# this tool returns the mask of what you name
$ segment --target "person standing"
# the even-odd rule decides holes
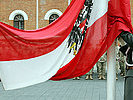
[[[126,70],[127,68],[126,73],[124,87],[124,100],[133,100],[133,34],[129,33],[131,32],[124,31],[122,32],[121,32],[120,36],[127,44],[121,47],[120,50],[126,57],[126,58],[125,62],[127,67]]]
[[[121,76],[125,76],[125,65],[126,67],[125,61],[125,57],[123,53],[119,50],[118,50],[118,57],[119,55],[118,61],[121,73],[120,71],[120,74]],[[120,36],[118,39],[118,48],[120,49],[124,44],[125,46],[125,43]]]
[[[93,80],[93,69],[95,68],[92,68],[86,75],[85,79],[88,80],[88,79]]]
[[[99,71],[98,62],[96,63],[97,71],[97,78],[99,78]]]
[[[119,60],[118,62],[119,58],[119,52],[118,45],[116,45],[116,67],[115,65],[116,69],[116,80],[118,80],[118,74],[119,64]],[[117,43],[116,42],[116,44],[117,44]]]
[[[98,78],[99,80],[104,79],[105,81],[106,77],[105,79],[106,66],[107,57],[107,53],[103,54],[99,60],[98,59],[97,66],[99,74],[98,72]]]
[[[120,52],[119,53],[119,59],[118,60],[121,72],[120,73],[121,76],[125,76],[125,65],[126,67],[125,63],[125,59],[124,55]]]
[[[73,80],[80,80],[80,77],[74,77]]]

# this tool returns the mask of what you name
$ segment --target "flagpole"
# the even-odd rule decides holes
[[[36,0],[36,29],[38,29],[38,0]]]
[[[107,53],[107,100],[115,100],[116,98],[116,94],[115,96],[116,92],[116,66],[115,68],[116,64],[116,61],[115,48],[116,41],[115,41],[108,50]]]
[[[68,0],[68,5],[70,5],[70,0]]]

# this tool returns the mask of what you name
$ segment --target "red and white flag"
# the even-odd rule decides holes
[[[80,11],[81,10],[85,0],[73,0],[72,2],[62,16],[56,21],[52,24],[45,28],[33,31],[25,31],[16,29],[10,26],[0,22],[0,41],[1,45],[0,50],[0,75],[3,85],[6,90],[16,89],[36,84],[42,82],[46,81],[51,78],[51,80],[60,80],[67,79],[83,75],[87,73],[95,64],[102,55],[111,45],[117,36],[123,31],[132,31],[131,21],[130,6],[130,0],[110,0],[109,2],[106,0],[93,0],[93,4],[88,27],[84,40],[82,47],[79,50],[76,56],[69,52],[69,48],[67,48],[68,44],[68,36],[71,31]],[[119,7],[122,6],[122,9]]]
[[[78,54],[76,55],[74,59],[72,59],[69,63],[59,70],[55,76],[50,79],[55,80],[67,79],[83,75],[90,71],[91,68],[95,65],[98,60],[105,52],[111,45],[117,36],[123,31],[128,31],[132,33],[133,33],[132,30],[131,19],[131,15],[130,0],[108,0],[110,1],[104,0],[93,0],[93,6],[90,20],[89,21],[89,25],[84,42],[82,47]]]

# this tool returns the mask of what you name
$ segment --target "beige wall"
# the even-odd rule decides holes
[[[34,30],[36,27],[36,0],[0,0],[0,21],[1,21],[13,26],[13,21],[9,19],[10,14],[15,10],[21,10],[25,12],[28,16],[28,20],[26,20],[24,24],[25,24],[24,27],[25,25],[25,30]],[[41,28],[48,25],[48,21],[44,20],[44,15],[45,17],[46,12],[52,9],[57,9],[61,11],[63,13],[67,7],[68,5],[68,0],[39,0],[39,28]]]
[[[9,20],[9,15],[15,10],[22,10],[28,15],[28,19],[29,20],[25,21],[25,30],[34,30],[36,27],[36,0],[0,0],[0,21],[1,21],[13,26],[13,21],[11,20]],[[41,28],[46,26],[50,23],[49,22],[48,20],[44,20],[44,17],[47,12],[48,11],[52,9],[57,9],[61,11],[63,13],[67,7],[68,5],[68,0],[39,0],[39,28]],[[132,22],[132,26],[133,24],[133,0],[129,0],[131,1],[131,10],[132,18],[131,16]]]
[[[9,22],[9,17],[11,13],[15,10],[22,10],[27,14],[29,19],[26,21],[25,22],[25,29],[35,29],[35,17],[36,19],[35,12],[35,8],[36,4],[35,1],[37,0],[0,0],[1,8],[0,6],[0,11],[2,14],[0,16],[0,21],[1,19],[3,23],[4,22],[8,24],[13,26],[13,22],[11,19]]]
[[[44,0],[39,0],[39,26],[40,28],[48,25],[49,23],[49,21],[44,20],[44,17],[47,12],[52,9],[57,9],[61,11],[63,13],[67,7],[68,5],[68,0],[45,0],[45,3],[44,1],[43,3]]]

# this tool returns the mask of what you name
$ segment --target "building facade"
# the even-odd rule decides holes
[[[38,28],[41,28],[46,26],[50,23],[56,19],[60,16],[62,15],[62,14],[68,6],[70,4],[71,0],[5,0],[0,0],[0,21],[8,24],[17,28],[27,30],[35,30],[36,28],[37,23],[36,22],[37,16],[37,12],[36,8],[38,8],[38,24]],[[133,0],[129,0],[131,1],[131,5],[132,21],[132,25],[133,23]],[[37,6],[37,1],[38,1],[38,7]]]
[[[32,30],[36,29],[36,21],[37,9],[36,11],[37,5],[37,1],[38,1],[38,28],[41,28],[46,26],[50,23],[57,18],[62,15],[62,14],[68,6],[68,5],[70,2],[70,0],[5,0],[0,0],[0,21],[8,24],[17,28],[27,30]]]

